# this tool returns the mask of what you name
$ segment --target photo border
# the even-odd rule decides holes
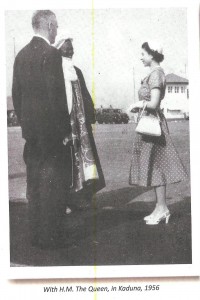
[[[1,203],[1,216],[3,223],[2,230],[3,241],[0,250],[0,255],[3,259],[2,264],[5,277],[10,279],[37,278],[89,278],[144,277],[151,275],[151,277],[188,276],[198,276],[200,272],[199,253],[199,234],[198,230],[199,226],[198,216],[199,212],[199,193],[198,189],[199,183],[198,179],[199,175],[200,157],[199,159],[200,147],[198,144],[199,126],[199,118],[198,114],[199,108],[199,104],[195,103],[196,99],[200,99],[199,94],[199,84],[200,80],[199,71],[199,25],[198,21],[199,9],[199,1],[187,1],[163,1],[151,1],[151,7],[186,7],[188,10],[188,54],[189,68],[190,90],[190,155],[191,171],[191,195],[192,203],[191,207],[192,213],[192,256],[193,260],[192,264],[186,265],[170,265],[126,266],[96,266],[84,267],[80,266],[46,267],[10,267],[9,246],[9,210],[8,203]],[[92,8],[92,1],[75,1],[69,5],[66,1],[60,1],[55,8],[55,1],[45,1],[41,4],[32,3],[26,4],[20,2],[7,1],[5,7],[1,7],[1,26],[4,19],[4,13],[9,7],[13,10],[30,9],[43,9],[47,7],[50,9]],[[1,200],[9,199],[8,194],[8,189],[7,138],[7,123],[5,114],[6,108],[6,101],[0,103],[0,116],[3,123],[0,134],[3,144],[1,151],[1,182],[3,182],[3,189],[1,192]],[[127,1],[94,1],[94,9],[113,8],[136,8],[149,7],[149,1]],[[0,62],[3,69],[3,75],[5,75],[6,69],[5,60],[6,56],[4,42],[1,49],[2,53]],[[0,80],[3,90],[2,99],[6,99],[6,93],[5,89],[6,83],[5,77],[1,76]],[[4,30],[1,35],[5,42],[5,22],[2,27]],[[70,277],[65,275],[70,274]]]

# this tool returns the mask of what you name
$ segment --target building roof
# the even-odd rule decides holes
[[[166,76],[166,83],[182,83],[187,84],[189,83],[188,79],[181,77],[172,73],[171,73],[167,75]]]

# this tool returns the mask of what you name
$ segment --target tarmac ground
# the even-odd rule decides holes
[[[10,256],[11,266],[75,266],[108,265],[140,265],[173,264],[192,264],[191,230],[190,182],[167,185],[167,200],[171,215],[168,224],[162,223],[155,226],[147,226],[143,220],[144,216],[150,213],[154,207],[154,194],[151,189],[129,186],[128,178],[135,124],[112,125],[95,125],[94,130],[95,139],[107,186],[97,194],[90,207],[86,207],[85,203],[79,203],[72,213],[65,216],[66,247],[59,249],[41,249],[31,246],[28,241],[28,228],[26,190],[26,175],[25,166],[22,159],[23,143],[19,127],[8,128],[9,183],[10,215]],[[169,122],[169,128],[175,145],[189,173],[190,168],[189,157],[189,125],[187,120],[177,122]]]

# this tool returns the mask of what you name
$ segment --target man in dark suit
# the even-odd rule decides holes
[[[67,103],[61,57],[57,49],[51,46],[55,41],[57,33],[57,22],[55,14],[51,11],[47,10],[41,10],[35,12],[32,18],[32,25],[35,35],[31,41],[20,51],[16,57],[14,65],[12,94],[14,107],[22,129],[22,136],[26,141],[24,149],[24,159],[27,169],[27,194],[29,209],[30,236],[32,245],[39,246],[44,248],[62,246],[66,238],[64,232],[63,218],[65,214],[66,202],[71,181],[71,164],[70,141],[71,129]]]

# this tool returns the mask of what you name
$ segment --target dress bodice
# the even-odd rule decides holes
[[[139,100],[143,100],[150,101],[151,94],[151,90],[155,88],[156,88],[160,89],[161,93],[160,96],[160,100],[162,100],[164,98],[165,94],[166,84],[165,75],[163,70],[161,67],[157,67],[152,70],[149,75],[144,78],[141,84],[141,86],[138,92]]]

